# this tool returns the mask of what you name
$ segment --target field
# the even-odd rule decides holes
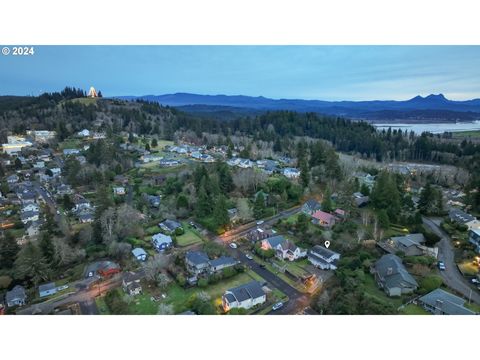
[[[428,315],[431,314],[419,306],[413,304],[409,304],[402,309],[400,313],[406,315]]]
[[[469,131],[455,132],[453,134],[453,138],[457,139],[472,138],[480,139],[480,130],[473,130]]]
[[[176,237],[177,243],[178,246],[183,247],[189,246],[194,244],[198,244],[203,242],[203,240],[200,235],[196,233],[193,229],[191,229],[189,225],[185,223],[182,223],[185,232],[183,235],[179,236]]]

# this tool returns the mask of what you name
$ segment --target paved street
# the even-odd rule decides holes
[[[458,269],[454,259],[454,249],[449,235],[443,231],[439,225],[434,220],[434,219],[423,217],[423,223],[436,234],[442,238],[437,245],[439,249],[439,254],[438,259],[444,262],[446,267],[446,271],[441,271],[440,273],[446,285],[461,294],[467,299],[471,298],[471,301],[480,305],[480,294],[477,289],[468,282],[462,275]]]

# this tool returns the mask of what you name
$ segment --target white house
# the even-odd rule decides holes
[[[252,281],[248,283],[228,290],[227,290],[222,297],[222,303],[223,307],[226,312],[234,308],[238,308],[249,309],[257,305],[262,304],[266,301],[266,294],[261,285],[258,281]]]
[[[78,134],[77,132],[78,136],[83,137],[89,137],[90,135],[90,131],[87,129],[83,129],[83,130],[78,132]]]
[[[122,281],[122,287],[124,291],[128,294],[132,296],[140,294],[142,292],[142,288],[140,283],[141,277],[141,275],[137,273],[130,271],[125,274]]]
[[[38,212],[39,210],[39,206],[37,204],[31,203],[33,204],[28,204],[22,207],[21,211],[22,213],[29,212]]]
[[[275,250],[275,254],[279,259],[293,261],[306,256],[306,251],[296,246],[292,241],[286,239],[281,235],[270,237],[262,240],[261,247],[263,250],[267,250],[271,249]]]
[[[114,187],[113,189],[114,195],[121,196],[121,195],[125,195],[126,192],[124,187]]]
[[[336,270],[336,261],[340,259],[340,254],[339,254],[324,247],[316,245],[308,252],[308,259],[311,264],[320,269],[325,270]]]
[[[300,170],[299,170],[295,168],[284,168],[283,171],[283,175],[290,179],[297,178],[300,176]]]
[[[142,261],[146,261],[147,257],[147,252],[142,248],[136,248],[132,250],[132,252],[133,256],[139,261],[144,262]]]

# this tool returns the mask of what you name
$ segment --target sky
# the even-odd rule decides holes
[[[260,96],[274,98],[334,100],[405,100],[416,96],[443,93],[448,99],[459,100],[480,98],[480,46],[35,46],[35,54],[31,56],[0,55],[0,95],[37,95],[44,92],[58,91],[69,85],[87,90],[92,85],[105,96],[144,95],[157,95],[183,92],[214,95],[218,94]]]

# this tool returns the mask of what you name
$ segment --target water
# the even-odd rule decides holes
[[[473,122],[451,123],[419,123],[415,124],[403,123],[388,123],[372,124],[379,130],[391,128],[394,129],[400,129],[403,131],[407,130],[408,132],[412,131],[417,134],[420,134],[427,131],[433,133],[456,132],[478,130],[480,130],[480,120],[477,120]]]

